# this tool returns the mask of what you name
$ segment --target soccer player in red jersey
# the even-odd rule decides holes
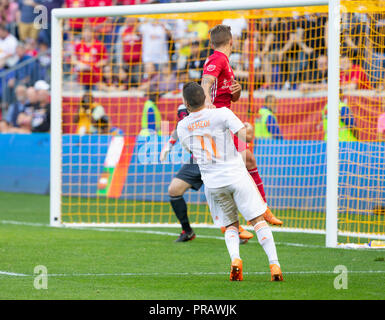
[[[106,62],[108,58],[107,51],[103,43],[96,39],[93,32],[92,27],[88,26],[84,26],[82,33],[82,38],[80,42],[75,46],[75,50],[73,58],[78,72],[78,80],[84,87],[85,91],[93,90],[96,85],[101,81],[102,69]]]
[[[229,59],[232,49],[232,40],[231,27],[224,25],[218,25],[210,30],[210,37],[211,45],[215,52],[205,62],[201,84],[206,96],[205,104],[209,108],[218,108],[225,107],[230,108],[232,102],[238,101],[241,95],[241,85],[235,80],[233,71],[229,63]],[[261,195],[266,203],[266,199],[262,181],[259,175],[254,154],[246,147],[248,146],[234,137],[234,142],[239,152],[246,150],[246,168],[253,179]],[[281,225],[284,223],[275,217],[269,209],[264,214],[265,220],[272,224]],[[249,124],[247,129],[252,131],[252,126]]]

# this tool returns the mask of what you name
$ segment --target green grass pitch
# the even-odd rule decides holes
[[[285,281],[281,283],[270,283],[268,263],[265,254],[255,239],[241,246],[241,256],[244,262],[244,282],[234,282],[228,280],[229,258],[222,234],[216,229],[196,229],[197,237],[194,241],[186,243],[173,243],[180,230],[176,228],[153,228],[77,229],[49,227],[49,196],[0,193],[0,299],[84,299],[203,300],[209,299],[248,300],[273,299],[385,299],[385,250],[362,250],[330,249],[324,248],[324,235],[275,232],[274,235]],[[43,264],[48,270],[48,289],[37,290],[34,286],[34,267]],[[337,290],[333,284],[337,274],[332,272],[337,265],[345,265],[348,271],[348,288]]]

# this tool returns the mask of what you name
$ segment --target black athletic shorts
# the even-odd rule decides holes
[[[191,185],[194,190],[198,191],[201,187],[203,183],[201,176],[200,170],[198,164],[184,164],[178,172],[175,177],[182,180]]]

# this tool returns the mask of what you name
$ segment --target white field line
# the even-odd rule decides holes
[[[114,228],[92,227],[71,226],[67,226],[63,228],[65,229],[90,230],[94,231],[105,232],[117,232],[132,233],[149,234],[169,236],[175,237],[179,236],[179,233],[174,233],[161,231],[149,230],[134,229],[128,228]],[[327,248],[324,246],[298,243],[284,242],[280,242],[276,241],[275,244],[277,245],[297,247],[312,248],[332,249],[369,250],[374,250],[369,248],[349,248],[343,247],[331,248]],[[64,227],[52,227],[48,224],[37,223],[7,220],[0,220],[0,224],[5,224],[18,225],[39,227],[60,228]],[[197,235],[197,238],[213,239],[218,240],[224,240],[223,236]],[[381,251],[385,249],[380,248],[376,248],[375,251]]]
[[[0,276],[3,275],[8,276],[23,277],[30,276],[30,275],[18,273],[8,272],[4,271],[0,271]]]
[[[47,274],[48,277],[114,277],[126,277],[149,276],[203,276],[224,275],[228,275],[228,272],[179,272],[171,273],[163,272],[165,273],[157,272],[148,272],[146,273],[141,272],[137,273],[89,273]],[[286,271],[282,272],[286,275],[303,275],[326,274],[334,274],[334,271]],[[385,270],[352,270],[347,273],[354,274],[384,274]],[[25,274],[0,271],[0,275],[15,277],[33,277],[37,275]],[[245,275],[269,275],[271,272],[244,272]]]

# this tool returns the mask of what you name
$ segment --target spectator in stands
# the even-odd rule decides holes
[[[50,102],[49,85],[45,81],[39,80],[41,81],[37,81],[33,87],[29,87],[26,92],[27,96],[27,101],[22,112],[17,115],[16,126],[11,127],[10,125],[7,129],[7,133],[21,133],[44,132],[48,132],[50,125]]]
[[[358,132],[355,119],[354,114],[350,107],[345,102],[340,100],[339,103],[339,115],[340,113],[339,122],[339,141],[358,141]],[[323,130],[324,134],[324,140],[327,141],[327,129],[328,121],[327,123],[328,111],[328,107],[327,103],[322,111],[322,121],[319,126],[321,126]],[[342,90],[340,90],[340,95],[342,94]]]
[[[0,3],[0,24],[2,24],[6,25],[10,27],[10,31],[14,34],[14,32],[16,24],[16,17],[18,9],[18,3],[17,1],[9,0],[1,0]]]
[[[365,72],[359,65],[353,64],[350,57],[346,54],[342,53],[340,60],[340,85],[343,90],[355,90],[372,89],[367,76]]]
[[[191,53],[187,61],[187,69],[188,73],[187,76],[188,80],[185,81],[187,82],[192,81],[196,81],[200,82],[200,81],[202,77],[203,67],[206,60],[208,56],[208,52],[206,48],[202,49],[200,41],[195,41],[191,44],[190,51]]]
[[[96,86],[101,80],[102,69],[108,60],[108,56],[105,47],[94,35],[92,28],[89,26],[85,26],[82,33],[82,40],[75,46],[72,65],[73,65],[78,74],[78,81],[82,84],[84,89],[87,91],[96,89]]]
[[[17,127],[17,121],[18,115],[22,112],[24,112],[28,101],[27,100],[27,89],[25,85],[19,84],[15,89],[15,93],[16,101],[9,106],[7,114],[5,118],[6,121],[8,125],[13,127]]]
[[[143,83],[139,88],[139,90],[147,92],[153,102],[157,103],[158,98],[168,92],[176,91],[178,88],[178,81],[176,75],[176,73],[171,70],[170,64],[164,64],[156,75],[148,82]]]
[[[38,63],[37,74],[37,79],[40,80],[44,80],[48,81],[49,78],[50,80],[50,73],[51,55],[51,51],[47,44],[44,42],[39,42],[38,46],[38,50],[39,56],[37,63]]]
[[[37,15],[34,11],[34,8],[39,4],[31,0],[19,0],[19,10],[18,17],[19,15],[18,30],[19,38],[22,42],[30,38],[37,40],[40,30],[34,26],[34,21]]]
[[[31,122],[31,132],[49,132],[50,128],[50,97],[49,86],[44,80],[40,80],[35,83],[34,87],[37,93],[38,103],[36,107],[33,111]]]
[[[8,82],[8,86],[11,90],[13,88],[18,84],[23,84],[27,85],[31,84],[31,81],[33,81],[33,65],[29,64],[26,64],[25,66],[18,68],[14,71],[11,73],[11,77]],[[25,63],[24,62],[32,58],[30,57],[32,56],[27,55],[25,46],[23,43],[19,43],[16,49],[16,51],[17,63],[13,66],[16,67]]]
[[[16,55],[16,50],[18,42],[16,38],[11,34],[9,32],[6,26],[4,25],[0,25],[0,65],[4,64],[7,67],[11,67],[15,64],[17,60]]]
[[[364,52],[366,44],[367,32],[367,28],[366,24],[358,20],[358,17],[351,13],[346,13],[342,16],[343,20],[341,27],[342,28],[341,33],[340,49],[343,53],[343,51],[348,52],[354,64],[361,64],[364,57]]]
[[[206,22],[198,21],[191,21],[184,24],[181,21],[177,27],[180,29],[177,40],[178,54],[177,61],[178,59],[178,68],[181,69],[185,68],[187,65],[187,60],[191,53],[191,44],[194,42],[199,41],[202,48],[209,48],[209,42],[208,37],[209,27]]]
[[[322,55],[317,58],[316,65],[316,69],[309,67],[304,76],[304,82],[299,85],[299,90],[306,92],[307,91],[311,91],[316,90],[320,91],[327,90],[328,86],[327,82],[328,80],[328,60],[326,55]]]
[[[295,35],[292,21],[287,18],[272,18],[269,24],[269,32],[266,38],[263,53],[264,59],[262,64],[265,82],[263,86],[264,89],[281,89],[284,80],[283,76],[286,66],[284,59],[284,56],[288,50],[292,47],[295,39]]]
[[[24,44],[25,50],[26,55],[33,57],[36,57],[38,54],[37,41],[33,39],[27,39]]]
[[[253,86],[254,90],[259,88],[263,82],[263,78],[264,74],[262,68],[262,62],[265,54],[263,51],[263,47],[262,45],[264,42],[263,34],[257,30],[252,36],[252,45],[253,47],[250,51],[249,42],[249,34],[244,29],[240,39],[241,45],[242,43],[240,52],[232,52],[229,58],[229,62],[233,69],[235,77],[241,85],[244,90],[249,90],[251,85]],[[250,61],[250,57],[251,51],[254,58],[253,65],[254,63],[253,81],[249,82],[249,74],[251,70],[251,67],[249,67]]]
[[[122,46],[117,50],[121,50],[122,62],[124,72],[127,74],[128,82],[128,87],[136,86],[140,84],[140,80],[142,51],[142,38],[141,33],[139,33],[137,29],[138,19],[136,18],[127,17],[123,26],[119,29],[120,38],[118,38],[117,44]]]
[[[74,117],[74,118],[73,122],[77,124],[77,133],[80,134],[87,134],[91,133],[92,129],[91,127],[92,121],[91,121],[93,105],[93,98],[92,94],[87,92],[82,97],[78,111],[78,112]]]
[[[0,59],[0,73],[5,72],[5,75],[1,78],[0,79],[0,108],[1,108],[3,104],[4,109],[7,105],[7,102],[6,102],[8,94],[7,83],[11,77],[12,75],[8,72],[8,68],[6,68],[5,63],[5,61]],[[5,96],[5,97],[3,96],[4,94]]]
[[[33,86],[26,88],[26,93],[27,101],[22,112],[18,114],[17,119],[17,126],[10,128],[9,132],[18,133],[30,133],[31,131],[31,123],[32,117],[34,110],[38,108],[39,102],[37,92]]]
[[[16,101],[9,106],[7,114],[6,114],[2,124],[0,128],[0,132],[4,133],[9,131],[10,128],[14,127],[18,127],[17,120],[20,113],[24,112],[27,104],[27,93],[26,95],[27,90],[26,86],[22,85],[18,85],[15,90]]]
[[[126,75],[123,70],[119,70],[118,74],[112,72],[112,67],[109,65],[107,65],[103,67],[103,73],[102,80],[99,84],[98,88],[102,91],[108,91],[106,92],[117,91],[122,91],[127,89],[127,84]]]
[[[27,88],[26,93],[27,97],[27,101],[26,105],[24,109],[24,113],[25,113],[28,115],[32,115],[34,109],[38,108],[39,101],[38,98],[37,92],[34,86],[32,86]]]
[[[316,60],[320,55],[326,55],[326,46],[325,33],[326,29],[325,27],[328,19],[328,15],[329,14],[325,13],[315,14],[311,14],[301,19],[298,23],[298,28],[302,30],[302,40],[304,45],[303,49],[307,56],[306,58],[306,62],[309,63]]]
[[[100,120],[103,116],[107,116],[106,115],[105,111],[102,105],[94,102],[93,96],[90,92],[86,92],[82,97],[78,111],[74,118],[74,123],[78,124],[77,125],[77,134],[83,135],[84,134],[88,134],[97,133],[98,129],[95,126],[96,122]]]
[[[258,117],[255,124],[255,134],[256,138],[263,139],[283,139],[277,119],[275,115],[277,111],[277,105],[275,96],[271,95],[267,95],[265,98],[264,105],[260,108],[258,113]]]
[[[306,67],[309,60],[314,50],[313,48],[308,46],[307,43],[309,41],[304,41],[304,37],[305,31],[306,26],[301,25],[302,19],[300,22],[290,21],[290,33],[289,38],[282,49],[285,54],[284,58],[287,75],[285,78],[285,89],[296,89],[298,84],[300,80],[300,76],[303,72]]]
[[[138,30],[141,33],[143,41],[142,44],[142,61],[144,65],[144,70],[143,81],[149,81],[154,74],[154,72],[160,69],[161,65],[167,64],[169,62],[168,41],[167,43],[168,34],[170,31],[168,26],[165,22],[161,22],[157,20],[150,20],[145,21],[139,25]]]
[[[189,54],[189,48],[186,44],[186,38],[188,37],[187,28],[188,20],[180,19],[167,19],[166,22],[169,27],[171,31],[168,36],[170,54],[173,66],[172,67],[173,70],[178,69],[185,69],[186,65],[186,61]]]

